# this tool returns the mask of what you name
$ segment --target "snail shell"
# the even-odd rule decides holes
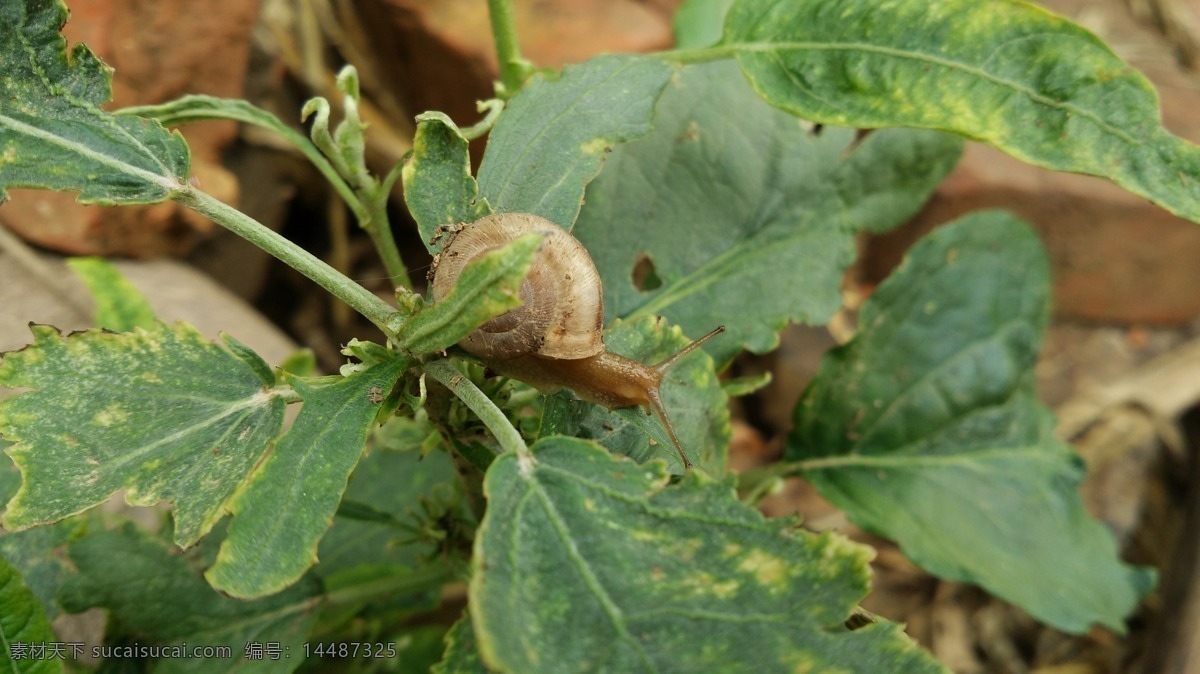
[[[603,353],[602,329],[603,313],[602,290],[599,273],[583,245],[555,223],[536,215],[521,213],[491,214],[453,233],[443,249],[433,275],[433,295],[435,303],[449,294],[466,264],[486,252],[502,247],[521,235],[531,232],[543,234],[544,241],[519,291],[523,305],[490,320],[460,343],[465,350],[486,360],[506,360],[529,354],[554,359],[580,359]]]

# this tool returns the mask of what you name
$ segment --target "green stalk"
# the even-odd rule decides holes
[[[408,573],[372,579],[367,581],[346,586],[325,595],[324,600],[328,603],[334,605],[356,604],[360,602],[376,600],[383,596],[394,595],[404,595],[439,588],[457,578],[457,571],[454,564],[436,564],[419,568]]]
[[[402,259],[392,232],[387,212],[388,201],[391,190],[400,174],[401,161],[389,174],[382,183],[374,187],[365,200],[368,211],[367,217],[360,220],[360,224],[370,237],[394,285],[412,289],[413,286],[406,267]]]
[[[696,49],[683,49],[661,52],[654,55],[663,60],[678,65],[684,65],[709,62],[727,59],[736,56],[737,51],[734,45],[723,45],[719,44],[711,47]]]
[[[518,91],[533,68],[520,54],[519,44],[510,0],[488,0],[490,18],[499,65],[501,80],[504,91],[502,97],[507,99]]]
[[[487,395],[482,392],[462,373],[455,369],[447,360],[441,359],[424,363],[423,368],[425,372],[445,386],[475,413],[491,432],[504,451],[513,452],[524,459],[531,459],[532,455],[520,434],[504,414]]]
[[[244,238],[295,269],[345,302],[377,326],[390,337],[395,337],[385,327],[390,316],[396,313],[396,309],[360,285],[348,278],[326,263],[292,242],[241,212],[190,186],[177,190],[172,196],[173,200],[202,214]]]

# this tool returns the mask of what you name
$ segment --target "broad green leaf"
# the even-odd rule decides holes
[[[53,642],[57,641],[42,605],[22,580],[18,570],[0,554],[0,670],[13,674],[46,674],[62,671],[62,660],[44,650]]]
[[[128,526],[120,530],[100,532],[86,536],[69,547],[70,560],[80,572],[66,583],[60,596],[64,608],[75,613],[99,606],[109,611],[111,625],[119,625],[123,635],[139,644],[184,645],[189,649],[206,646],[230,647],[231,658],[171,657],[155,661],[154,672],[199,672],[222,671],[284,673],[292,671],[304,653],[303,645],[318,614],[320,599],[315,582],[304,582],[270,598],[249,602],[218,595],[181,556],[172,554],[169,547]],[[256,645],[261,653],[266,644],[278,644],[289,657],[255,659],[251,657]]]
[[[460,341],[488,320],[521,305],[519,290],[535,255],[541,247],[543,236],[535,231],[521,236],[501,248],[482,254],[463,269],[450,294],[414,315],[402,326],[397,335],[397,341],[405,349],[415,354],[425,354],[442,350]]]
[[[79,202],[109,205],[159,202],[169,197],[173,191],[185,185],[189,172],[189,151],[182,137],[149,120],[111,115],[98,107],[111,99],[110,70],[83,45],[75,45],[68,58],[65,39],[57,33],[67,18],[67,10],[60,0],[17,0],[0,3],[0,203],[11,186],[80,191]]]
[[[67,259],[67,264],[84,282],[95,301],[96,307],[93,322],[94,326],[116,332],[128,332],[137,327],[151,328],[155,320],[155,314],[143,295],[107,260],[97,257],[79,257]]]
[[[231,507],[235,517],[215,563],[205,574],[213,587],[235,597],[250,598],[271,594],[297,581],[316,560],[317,545],[331,524],[350,475],[360,457],[380,403],[410,362],[407,358],[396,358],[333,384],[314,387],[301,378],[287,378],[304,402],[295,423],[276,445],[271,455],[258,467]]]
[[[940,667],[890,623],[879,623],[851,632],[840,626],[868,590],[870,550],[831,533],[816,535],[797,528],[792,521],[770,520],[737,500],[732,487],[692,471],[673,487],[661,462],[640,466],[582,440],[554,436],[535,443],[532,459],[505,453],[496,460],[484,481],[489,504],[477,541],[469,593],[474,629],[485,662],[505,672],[794,672],[799,671],[942,672]]]
[[[728,13],[722,47],[733,52],[756,90],[770,103],[812,121],[855,127],[911,126],[947,130],[988,143],[1024,161],[1051,169],[1102,176],[1191,220],[1200,221],[1200,148],[1169,134],[1162,126],[1157,96],[1149,82],[1112,53],[1098,38],[1066,20],[1021,0],[945,0],[934,4],[923,0],[738,0]]]
[[[587,203],[573,232],[590,251],[604,281],[606,320],[661,314],[695,337],[724,323],[728,332],[704,347],[722,367],[744,347],[763,353],[777,346],[779,331],[789,322],[825,323],[841,305],[840,282],[855,253],[854,232],[897,225],[915,212],[957,160],[962,142],[949,135],[926,131],[896,130],[872,134],[855,146],[851,130],[830,128],[818,132],[757,99],[731,62],[683,68],[661,97],[653,133],[647,138],[614,149],[605,171],[587,190]],[[634,275],[642,264],[651,266],[659,287],[635,283]]]
[[[694,463],[712,475],[724,474],[732,430],[730,424],[728,401],[713,368],[711,359],[700,353],[693,353],[677,363],[664,378],[662,394],[667,413],[684,449]],[[562,434],[594,440],[611,451],[626,455],[639,462],[655,459],[665,460],[671,472],[684,472],[677,453],[660,422],[640,407],[612,411],[562,392],[546,399],[540,435]],[[605,334],[606,347],[610,351],[649,364],[659,363],[690,342],[677,327],[667,328],[663,322],[650,316],[626,322],[618,321]]]
[[[492,212],[486,200],[478,196],[479,188],[472,174],[467,142],[451,119],[441,112],[427,112],[417,116],[417,127],[411,155],[406,158],[402,173],[405,202],[417,225],[427,249],[433,254],[439,247],[432,243],[439,226],[472,222]]]
[[[1111,533],[1087,515],[1076,487],[1084,474],[1081,459],[1053,436],[1053,416],[1035,399],[1033,370],[1047,319],[1050,288],[1046,255],[1029,227],[1005,213],[986,211],[941,228],[915,246],[904,264],[876,290],[859,315],[860,332],[852,342],[831,352],[798,405],[785,454],[822,493],[861,526],[896,540],[913,561],[941,577],[978,584],[1057,628],[1080,633],[1096,622],[1121,631],[1123,618],[1154,583],[1151,571],[1122,565]]]
[[[580,210],[586,185],[599,173],[611,146],[648,134],[655,102],[674,69],[657,59],[638,56],[600,56],[578,65],[566,67],[558,79],[550,80],[536,76],[513,98],[490,135],[488,147],[478,174],[479,192],[497,212],[525,212],[539,215],[570,230]]]
[[[16,444],[7,450],[23,473],[23,487],[8,505],[4,526],[18,529],[58,520],[98,504],[124,488],[128,503],[148,506],[164,499],[175,503],[176,541],[185,546],[196,542],[227,511],[229,499],[281,428],[284,402],[261,375],[266,364],[249,362],[205,340],[194,328],[181,323],[115,334],[92,330],[63,337],[51,327],[31,326],[36,342],[20,351],[6,354],[0,364],[0,386],[34,389],[0,401],[0,433]]]
[[[431,674],[488,674],[489,670],[485,668],[481,660],[469,614],[465,614],[454,625],[444,637],[446,645],[442,660],[431,669]]]

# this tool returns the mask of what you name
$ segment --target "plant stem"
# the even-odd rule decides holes
[[[395,337],[386,328],[388,317],[397,312],[395,308],[360,285],[356,283],[307,251],[243,213],[192,187],[184,187],[176,191],[172,196],[175,201],[204,215],[261,248],[273,256],[289,265],[339,298],[368,319],[391,337]]]
[[[521,57],[515,23],[510,0],[488,0],[490,18],[499,65],[501,79],[504,89],[504,98],[511,97],[521,86],[532,69],[529,63]]]
[[[387,207],[390,189],[395,181],[386,181],[381,185],[376,187],[373,194],[367,195],[365,200],[368,210],[367,218],[360,220],[360,224],[370,237],[394,286],[400,286],[411,289],[413,286],[406,267],[401,257],[392,231],[387,213]]]
[[[478,389],[470,379],[453,367],[448,360],[440,359],[424,363],[423,367],[425,372],[445,386],[473,411],[488,428],[505,452],[513,452],[524,458],[532,458],[531,453],[520,434],[504,414],[487,395]]]

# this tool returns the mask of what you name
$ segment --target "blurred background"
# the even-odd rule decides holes
[[[912,566],[892,545],[859,532],[798,479],[763,504],[769,515],[803,514],[807,527],[840,530],[877,547],[875,590],[864,607],[908,625],[908,632],[955,671],[1053,674],[1200,672],[1200,315],[1200,228],[1101,180],[1034,169],[982,146],[969,145],[961,163],[918,216],[890,234],[860,239],[861,260],[845,277],[845,297],[851,310],[898,264],[908,246],[934,227],[978,208],[1003,207],[1034,223],[1051,255],[1055,277],[1056,319],[1038,370],[1042,396],[1058,413],[1061,433],[1090,464],[1084,499],[1121,541],[1127,561],[1158,567],[1162,585],[1131,618],[1127,636],[1099,629],[1081,638],[1057,633],[976,588],[940,581]],[[484,0],[208,0],[74,0],[65,33],[71,42],[84,42],[115,70],[113,107],[163,102],[191,92],[247,99],[299,127],[299,107],[314,95],[339,103],[334,76],[348,62],[360,72],[372,169],[384,174],[410,149],[415,114],[440,109],[465,128],[482,118],[475,101],[491,97],[496,63]],[[61,262],[66,255],[110,255],[165,319],[186,319],[211,336],[225,330],[277,363],[301,345],[314,349],[322,370],[336,372],[343,342],[372,334],[371,326],[298,274],[199,216],[170,203],[136,208],[80,207],[69,194],[16,190],[0,211],[0,352],[29,342],[29,321],[82,330],[90,321],[89,299]],[[301,244],[383,297],[391,297],[391,285],[370,244],[333,193],[304,158],[264,131],[221,121],[186,126],[198,186]],[[1165,125],[1175,134],[1200,143],[1200,4],[1194,0],[1051,0],[1040,4],[1087,27],[1153,81],[1161,96]],[[524,55],[538,66],[555,68],[605,52],[650,51],[672,47],[671,17],[682,0],[513,0]],[[731,374],[776,373],[771,386],[736,403],[734,466],[744,470],[777,457],[794,405],[824,352],[852,326],[851,311],[828,328],[792,327],[775,353],[738,359]],[[397,191],[393,196],[392,227],[414,282],[423,283],[429,260]],[[476,164],[485,146],[482,139],[471,146]]]

